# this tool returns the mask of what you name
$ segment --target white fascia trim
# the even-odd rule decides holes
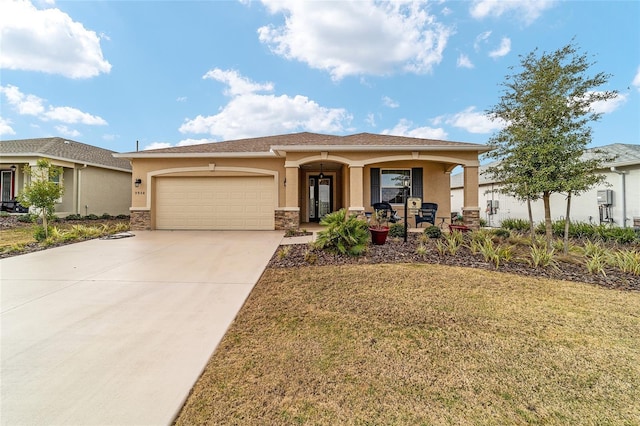
[[[430,145],[426,146],[414,145],[337,145],[333,146],[321,145],[289,145],[287,146],[272,146],[271,150],[282,156],[286,155],[286,152],[307,152],[320,151],[324,152],[341,151],[371,152],[384,151],[409,151],[413,152],[426,151],[469,151],[481,153],[488,152],[491,148],[483,146],[453,146],[449,145],[439,146]]]
[[[208,153],[149,153],[137,152],[135,153],[118,153],[112,154],[114,157],[131,159],[138,158],[272,158],[277,156],[272,152],[230,152]]]
[[[289,211],[298,212],[300,211],[300,207],[276,207],[275,210],[278,211]]]

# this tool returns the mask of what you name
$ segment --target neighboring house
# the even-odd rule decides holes
[[[640,145],[622,144],[612,144],[596,148],[618,158],[613,161],[606,163],[600,171],[606,178],[605,182],[582,194],[572,196],[570,214],[571,220],[596,224],[607,223],[622,227],[640,226]],[[480,166],[479,196],[482,218],[486,220],[489,226],[500,226],[502,220],[509,218],[528,219],[527,204],[497,191],[501,184],[492,180],[484,172],[487,166]],[[453,210],[460,210],[463,205],[463,174],[452,174],[451,179],[452,205]],[[566,194],[553,194],[550,199],[552,220],[563,219],[566,215]],[[533,218],[536,223],[544,221],[544,213],[543,202],[540,200],[532,203]],[[584,156],[590,156],[592,150],[588,150]]]
[[[324,214],[344,208],[359,215],[372,211],[372,202],[389,201],[400,209],[404,200],[402,178],[408,176],[411,196],[439,204],[438,216],[449,218],[450,206],[449,172],[459,165],[465,168],[464,208],[465,222],[471,226],[478,226],[478,155],[489,150],[485,145],[362,133],[348,136],[338,136],[308,133],[282,135],[119,154],[114,157],[131,159],[134,183],[131,212],[132,229],[217,229],[268,230],[297,228],[301,223],[318,221]]]
[[[72,214],[86,215],[91,214],[101,215],[107,213],[111,215],[128,214],[131,203],[131,165],[126,159],[114,158],[112,151],[57,137],[47,138],[0,141],[0,164],[2,200],[5,206],[9,205],[31,178],[24,173],[24,165],[36,166],[38,160],[45,158],[51,160],[52,164],[64,168],[59,182],[65,189],[63,196],[56,205],[56,214],[63,217]]]

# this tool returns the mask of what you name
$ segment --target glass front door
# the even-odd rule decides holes
[[[333,196],[332,187],[333,178],[330,176],[325,176],[321,178],[318,176],[309,176],[309,220],[312,222],[318,222],[327,214],[333,210]]]

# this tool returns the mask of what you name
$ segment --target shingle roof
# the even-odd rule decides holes
[[[150,154],[157,153],[175,154],[192,153],[246,153],[269,152],[271,147],[278,146],[369,146],[430,146],[459,148],[464,147],[485,150],[485,145],[469,143],[384,135],[365,133],[343,136],[329,135],[304,132],[298,133],[236,140],[178,147],[165,148],[143,151]]]
[[[130,162],[126,159],[113,157],[114,151],[109,150],[62,138],[56,137],[50,138],[27,139],[17,140],[8,140],[0,141],[0,156],[6,157],[17,156],[33,156],[59,159],[88,164],[114,169],[127,170],[131,170]]]
[[[595,151],[603,151],[606,155],[617,157],[612,161],[603,163],[603,168],[607,169],[611,167],[617,167],[631,165],[640,165],[640,145],[616,143],[599,147],[589,149],[584,153],[583,158],[587,159],[595,157]],[[479,185],[492,183],[496,183],[496,180],[489,177],[485,172],[488,166],[498,164],[498,160],[493,162],[480,166],[479,171]],[[450,180],[452,188],[463,187],[463,173],[457,173],[452,175]]]

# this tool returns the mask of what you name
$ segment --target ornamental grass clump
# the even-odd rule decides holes
[[[336,252],[340,254],[352,256],[360,256],[365,252],[369,235],[367,222],[360,219],[354,214],[348,215],[346,209],[343,209],[326,215],[319,223],[326,228],[322,231],[318,232],[315,247],[319,249],[323,249]]]

